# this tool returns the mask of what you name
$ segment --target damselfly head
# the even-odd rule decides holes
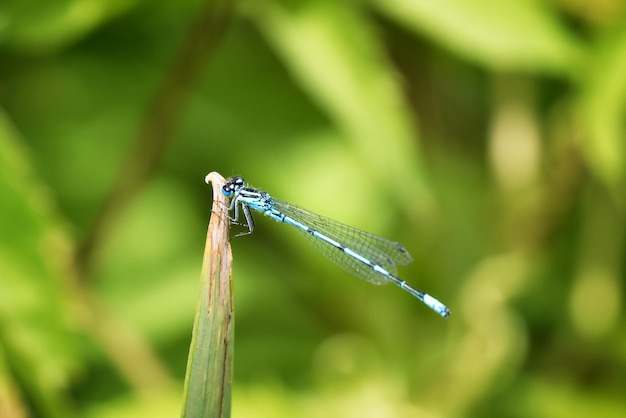
[[[222,189],[222,193],[227,197],[229,197],[239,190],[243,187],[244,187],[245,183],[244,179],[241,177],[231,177],[226,183],[223,187]]]

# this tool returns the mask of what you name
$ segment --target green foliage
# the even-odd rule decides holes
[[[14,375],[5,374],[2,380],[16,380],[25,388],[28,397],[36,401],[38,408],[45,409],[49,416],[62,417],[67,415],[67,406],[63,392],[67,389],[72,372],[76,370],[77,341],[74,332],[78,322],[74,315],[79,311],[70,297],[68,279],[71,275],[63,276],[63,267],[69,256],[67,242],[51,214],[49,198],[37,183],[18,145],[16,135],[5,115],[0,115],[0,144],[3,151],[0,158],[0,200],[2,204],[2,215],[0,219],[0,234],[3,238],[0,248],[0,315],[2,327],[2,354],[5,373],[9,371]],[[11,399],[6,399],[2,402],[13,403]]]
[[[0,4],[0,416],[72,417],[175,416],[180,412],[211,192],[202,179],[210,171],[239,175],[277,197],[401,242],[414,255],[415,265],[400,269],[400,276],[448,304],[453,314],[444,321],[395,288],[379,288],[354,280],[316,254],[295,231],[261,218],[252,237],[232,239],[237,326],[232,406],[233,417],[341,417],[515,416],[552,417],[623,416],[623,323],[626,89],[626,9],[623,2],[452,0],[270,0],[239,2],[200,1],[12,0]],[[209,13],[218,6],[237,8],[232,19]]]

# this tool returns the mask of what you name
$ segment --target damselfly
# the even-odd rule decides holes
[[[294,226],[301,232],[328,258],[342,268],[357,277],[373,284],[382,284],[393,283],[417,298],[441,316],[446,318],[450,313],[449,309],[435,298],[410,286],[406,281],[397,277],[396,265],[405,265],[412,262],[412,258],[406,249],[400,244],[313,213],[283,201],[272,198],[268,193],[251,187],[240,177],[231,177],[223,187],[221,193],[232,199],[229,208],[229,217],[234,224],[239,221],[240,207],[244,215],[248,231],[238,235],[245,235],[253,232],[255,225],[251,210],[256,210],[277,221]]]

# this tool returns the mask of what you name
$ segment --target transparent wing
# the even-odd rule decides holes
[[[313,213],[283,201],[274,200],[274,208],[288,216],[326,236],[383,268],[393,275],[397,275],[396,265],[406,265],[413,261],[411,256],[401,244],[349,226]],[[298,228],[301,233],[321,252],[335,264],[357,277],[373,284],[385,284],[389,282],[388,278],[332,245]]]

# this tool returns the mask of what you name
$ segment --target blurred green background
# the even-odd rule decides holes
[[[0,417],[171,417],[179,414],[207,223],[210,216],[211,188],[202,182],[209,171],[240,175],[276,197],[402,243],[414,255],[415,264],[400,269],[400,276],[446,303],[453,313],[446,321],[394,286],[376,287],[353,278],[323,258],[291,228],[259,217],[254,235],[233,240],[236,325],[233,417],[625,417],[626,347],[624,296],[626,73],[626,4],[619,0],[436,0],[267,0],[234,2],[191,0],[3,0],[0,6]]]

